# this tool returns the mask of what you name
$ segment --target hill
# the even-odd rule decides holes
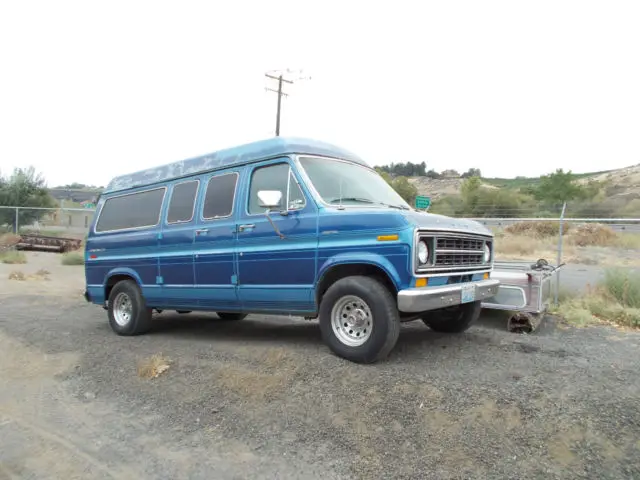
[[[564,201],[567,201],[567,214],[572,216],[591,217],[625,217],[640,217],[640,164],[620,169],[578,174],[559,171],[545,176],[532,178],[519,177],[511,179],[475,177],[471,183],[468,178],[431,178],[424,176],[408,178],[408,182],[415,187],[417,195],[431,196],[433,204],[432,211],[450,215],[495,216],[557,216]],[[472,190],[465,193],[465,185]]]

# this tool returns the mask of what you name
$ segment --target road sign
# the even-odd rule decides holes
[[[425,210],[426,210],[430,207],[431,203],[431,198],[427,196],[417,196],[415,200],[415,205],[416,209]]]

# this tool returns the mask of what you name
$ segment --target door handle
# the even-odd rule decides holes
[[[241,232],[245,230],[255,228],[255,224],[247,224],[243,225],[239,225],[238,227],[238,231]]]
[[[195,229],[195,234],[198,235],[205,233],[209,232],[208,231],[208,229],[197,229],[196,231]]]

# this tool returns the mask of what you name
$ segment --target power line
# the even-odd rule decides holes
[[[265,73],[265,77],[278,81],[278,85],[277,89],[270,88],[266,88],[267,91],[271,91],[277,94],[276,122],[275,135],[280,136],[281,103],[282,97],[289,95],[283,91],[283,84],[293,84],[294,80],[290,78],[293,71],[288,69],[285,71],[273,71]],[[302,77],[299,71],[296,80],[310,79],[310,77]],[[289,75],[289,78],[285,77]]]

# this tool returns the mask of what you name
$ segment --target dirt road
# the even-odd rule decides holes
[[[316,323],[284,318],[251,317],[238,323],[219,322],[214,315],[162,313],[150,335],[121,339],[110,332],[104,311],[81,300],[82,267],[58,267],[56,256],[41,254],[24,267],[1,266],[0,271],[0,479],[85,478],[221,479],[250,478],[571,478],[628,479],[640,477],[640,374],[638,368],[640,334],[605,328],[572,329],[548,320],[536,335],[520,336],[507,333],[497,318],[487,318],[464,335],[452,336],[437,334],[418,323],[404,325],[397,348],[387,361],[369,367],[352,364],[332,356],[322,343]],[[137,363],[155,354],[164,354],[170,367],[156,379],[138,377]],[[7,280],[8,271],[19,268],[35,275],[23,283]],[[35,272],[46,267],[49,280],[37,280]],[[38,294],[27,295],[27,286],[36,286]]]

